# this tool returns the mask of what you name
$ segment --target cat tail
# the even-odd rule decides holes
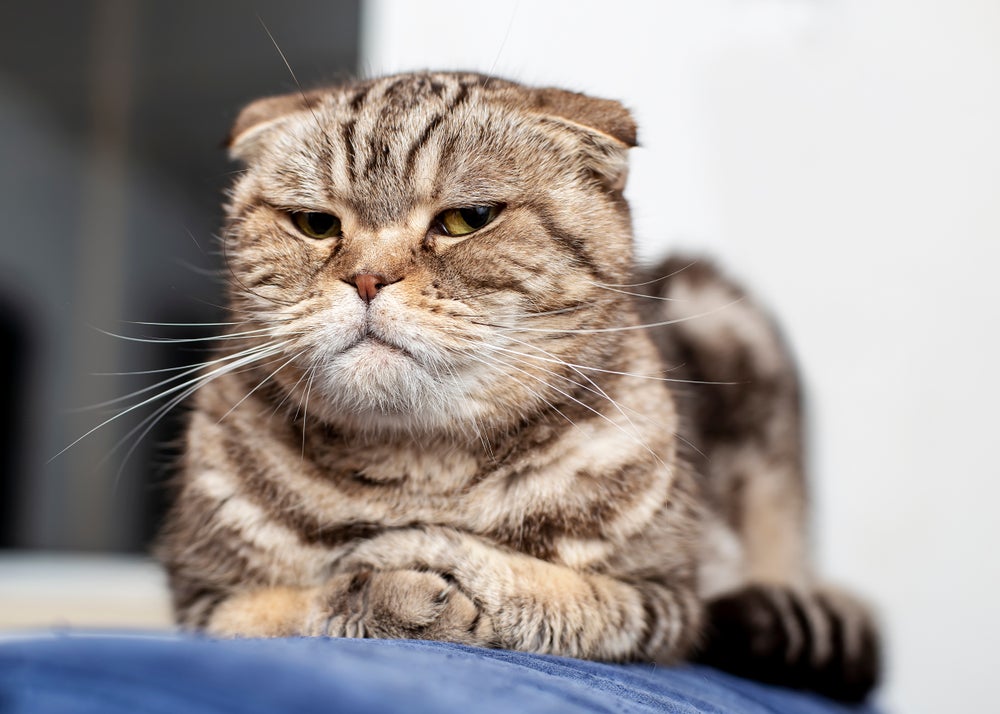
[[[705,633],[694,660],[737,675],[777,685],[810,690],[841,701],[862,702],[878,682],[881,665],[881,647],[874,618],[866,605],[842,592],[827,588],[808,590],[779,585],[752,584],[719,596],[707,603]]]

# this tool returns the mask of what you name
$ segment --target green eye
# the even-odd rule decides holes
[[[293,222],[298,229],[305,235],[314,239],[324,239],[341,234],[341,222],[339,218],[330,214],[319,212],[298,212],[291,214]]]
[[[445,210],[437,218],[438,223],[448,236],[463,236],[475,232],[493,221],[500,211],[501,206],[493,205],[485,205]]]

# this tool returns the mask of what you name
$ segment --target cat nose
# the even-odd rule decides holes
[[[366,303],[370,303],[376,296],[379,290],[387,285],[399,281],[390,279],[381,273],[359,272],[345,281],[356,286],[359,295]]]

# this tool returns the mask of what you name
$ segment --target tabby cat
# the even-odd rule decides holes
[[[476,74],[413,73],[258,100],[238,115],[229,149],[245,166],[231,192],[223,241],[232,278],[229,298],[232,326],[192,402],[177,498],[159,543],[180,625],[222,636],[330,636],[431,639],[611,661],[696,659],[745,675],[854,700],[865,697],[878,677],[877,633],[865,608],[847,595],[816,582],[807,562],[799,396],[792,362],[772,324],[741,290],[705,262],[673,259],[641,275],[634,268],[629,209],[623,197],[629,148],[636,145],[636,123],[619,103],[552,88],[539,89]]]

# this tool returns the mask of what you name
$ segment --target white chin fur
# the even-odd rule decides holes
[[[411,413],[419,410],[434,397],[435,387],[440,388],[430,374],[405,353],[378,342],[365,341],[340,354],[317,371],[317,386],[329,401],[337,403],[341,410],[360,411],[376,411],[391,414]]]
[[[312,379],[302,389],[309,392],[306,412],[332,424],[367,430],[392,430],[446,432],[475,432],[477,421],[491,409],[477,398],[490,378],[478,362],[456,363],[453,357],[435,348],[426,335],[414,336],[405,321],[383,319],[379,311],[393,312],[391,304],[369,314],[347,301],[347,305],[339,304],[324,316],[325,320],[312,334],[312,348],[302,359],[303,368],[314,365]],[[408,345],[407,350],[396,348],[384,340],[363,336],[372,329],[381,334],[392,335],[392,342]]]
[[[454,375],[435,375],[404,352],[376,341],[366,341],[336,355],[316,369],[309,410],[328,422],[366,430],[397,429],[416,431],[461,430],[462,422],[472,422],[475,399]]]

